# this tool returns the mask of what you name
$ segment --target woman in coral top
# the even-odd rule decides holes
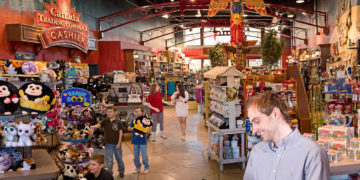
[[[159,90],[159,86],[156,84],[152,84],[150,87],[150,93],[147,99],[147,106],[150,108],[152,116],[153,121],[152,134],[153,132],[152,141],[155,141],[155,138],[157,123],[160,123],[161,138],[166,139],[168,139],[167,138],[164,133],[164,125],[163,121],[164,117],[163,112],[163,103],[170,105],[170,103],[165,101],[162,99],[162,95]]]

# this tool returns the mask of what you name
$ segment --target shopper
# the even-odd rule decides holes
[[[262,94],[258,94],[250,98],[246,106],[248,113],[249,120],[253,126],[253,133],[260,135],[263,141],[256,145],[251,151],[244,177],[245,180],[257,180],[268,179],[287,180],[308,179],[325,180],[329,179],[329,165],[327,155],[324,150],[317,145],[315,141],[308,139],[301,135],[298,129],[292,130],[288,123],[288,117],[287,108],[284,102],[275,94],[271,92],[266,92]]]
[[[158,122],[160,124],[161,138],[166,139],[168,139],[167,138],[164,133],[164,125],[163,118],[164,120],[163,107],[163,103],[170,105],[170,103],[165,101],[162,99],[162,95],[159,90],[159,86],[156,84],[152,84],[150,87],[150,93],[147,99],[147,105],[150,109],[152,116],[153,123],[152,134],[151,138],[153,142],[155,141],[155,137],[157,125]]]
[[[90,161],[89,167],[89,171],[85,176],[86,179],[89,180],[114,180],[114,179],[110,172],[106,171],[104,168],[104,155],[102,154],[96,153],[91,156]]]
[[[187,90],[186,92],[182,83],[178,83],[176,86],[176,92],[172,95],[171,100],[172,98],[172,104],[176,103],[175,104],[176,115],[177,115],[180,125],[182,135],[181,140],[184,141],[185,141],[186,131],[186,120],[188,113],[188,105],[187,103],[189,99],[189,96]]]
[[[142,136],[138,134],[133,131],[131,141],[133,145],[134,157],[134,163],[136,167],[134,174],[135,174],[139,173],[141,168],[140,157],[140,153],[141,151],[142,158],[142,162],[144,166],[144,170],[143,172],[144,174],[148,173],[149,169],[149,165],[147,151],[147,136]],[[143,108],[139,107],[135,109],[135,116],[134,120],[131,121],[130,126],[130,127],[134,127],[134,122],[136,119],[145,115]]]
[[[121,144],[122,140],[123,130],[124,129],[121,121],[117,119],[116,114],[116,109],[112,106],[111,106],[107,108],[107,117],[105,120],[101,121],[101,123],[94,126],[92,127],[95,128],[104,127],[104,141],[105,145],[106,165],[109,171],[112,175],[113,173],[112,169],[113,167],[113,153],[115,156],[115,158],[117,162],[118,168],[119,173],[120,177],[124,177],[124,173],[125,169],[124,164],[122,158],[122,151]]]

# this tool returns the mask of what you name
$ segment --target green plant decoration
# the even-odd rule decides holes
[[[270,31],[265,33],[263,38],[261,41],[261,52],[263,63],[266,68],[271,69],[271,67],[277,63],[282,54],[282,52],[285,47],[286,43],[284,40],[280,40],[277,36],[277,35],[274,29]]]
[[[223,45],[219,43],[217,43],[214,48],[209,49],[209,58],[211,63],[211,67],[213,68],[217,66],[222,66],[223,62],[224,50]]]

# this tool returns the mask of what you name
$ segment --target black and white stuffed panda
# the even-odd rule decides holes
[[[42,83],[34,81],[23,85],[20,89],[19,91],[20,99],[20,106],[22,109],[23,114],[31,113],[34,114],[41,113],[45,113],[49,111],[55,103],[55,97],[53,91],[47,86]]]
[[[62,170],[60,175],[58,176],[56,180],[74,180],[76,179],[77,173],[73,166],[69,165],[66,165]]]
[[[10,115],[14,112],[15,112],[19,105],[19,98],[18,89],[12,84],[8,82],[0,80],[0,114],[9,115]]]

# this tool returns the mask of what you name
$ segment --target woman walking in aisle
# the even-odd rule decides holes
[[[175,106],[176,114],[178,118],[180,125],[182,135],[181,140],[184,141],[185,141],[186,131],[186,120],[188,113],[188,105],[187,103],[189,99],[189,95],[187,91],[186,92],[182,83],[178,83],[176,86],[176,92],[172,95],[171,100],[172,98],[172,103],[173,105],[175,101]]]
[[[164,133],[164,125],[163,121],[164,117],[163,112],[163,103],[170,105],[172,105],[170,103],[163,100],[161,92],[159,90],[159,86],[155,83],[150,86],[150,93],[147,99],[147,106],[150,108],[152,116],[153,121],[152,134],[151,139],[154,143],[156,135],[157,122],[158,123],[160,123],[161,138],[166,139],[168,139],[167,138]]]

